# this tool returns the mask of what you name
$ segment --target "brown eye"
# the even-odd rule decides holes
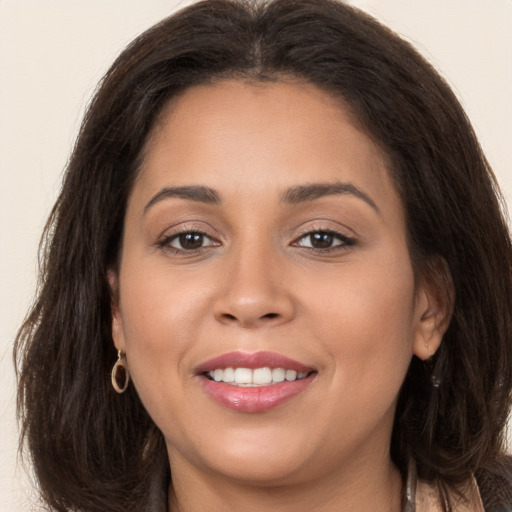
[[[334,241],[334,237],[332,233],[320,232],[318,233],[314,233],[310,235],[309,234],[311,246],[315,248],[323,249],[328,248],[332,246]]]
[[[196,251],[205,247],[218,245],[216,242],[206,235],[200,232],[189,231],[191,232],[184,232],[173,235],[166,238],[159,244],[162,247],[167,247],[179,251]]]
[[[197,233],[185,233],[178,236],[176,240],[178,241],[181,249],[188,250],[198,249],[198,248],[202,247],[204,239],[204,235]]]
[[[355,241],[353,239],[342,234],[329,231],[315,231],[303,235],[294,245],[319,251],[337,248],[337,247],[341,248],[354,245]]]

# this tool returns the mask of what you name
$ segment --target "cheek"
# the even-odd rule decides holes
[[[201,288],[183,280],[170,280],[154,266],[146,271],[129,272],[129,266],[124,279],[122,275],[121,310],[129,369],[136,388],[146,408],[151,412],[160,408],[163,402],[173,407],[179,407],[179,404],[168,404],[169,400],[180,393],[168,393],[168,389],[177,390],[181,384],[180,377],[187,367],[187,356],[197,336],[198,318],[204,308],[203,294]]]
[[[326,282],[327,294],[316,302],[313,315],[318,318],[316,335],[317,339],[331,359],[336,373],[333,377],[342,389],[351,389],[360,398],[388,394],[393,398],[400,388],[411,359],[415,330],[414,291],[414,278],[407,259],[404,259],[403,264],[366,266],[364,272],[346,272],[337,281],[339,285],[335,287]],[[317,286],[317,292],[322,287]]]

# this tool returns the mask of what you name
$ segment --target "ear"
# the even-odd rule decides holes
[[[453,311],[454,295],[454,287],[452,278],[446,261],[440,257],[435,257],[428,261],[424,268],[417,286],[415,312],[415,337],[413,347],[413,353],[422,360],[426,361],[434,355],[440,346],[444,335],[449,325]]]
[[[110,288],[111,296],[112,331],[112,337],[116,350],[126,353],[125,339],[119,302],[119,280],[117,272],[111,269],[108,269],[107,276]]]

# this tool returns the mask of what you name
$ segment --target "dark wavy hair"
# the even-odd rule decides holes
[[[103,79],[85,117],[64,177],[61,193],[47,223],[41,246],[41,268],[39,294],[16,339],[15,358],[19,379],[18,411],[22,425],[22,439],[28,446],[44,501],[53,511],[148,511],[148,492],[158,473],[163,494],[168,480],[166,453],[161,433],[149,417],[132,386],[124,396],[117,395],[110,385],[110,371],[117,357],[111,335],[111,292],[107,278],[108,269],[115,268],[120,250],[127,199],[144,156],[144,144],[164,105],[188,87],[226,78],[261,81],[300,78],[343,100],[366,133],[378,144],[390,162],[390,172],[405,205],[409,246],[416,274],[443,287],[450,274],[455,293],[452,321],[435,356],[425,363],[414,356],[399,397],[391,445],[391,458],[404,474],[410,457],[415,458],[420,477],[453,488],[474,473],[480,481],[489,481],[504,451],[503,435],[511,400],[512,374],[512,313],[511,244],[497,184],[468,120],[456,97],[435,70],[407,43],[365,13],[334,0],[204,0],[178,12],[141,35],[123,51]],[[482,488],[484,501],[490,501],[493,493]]]

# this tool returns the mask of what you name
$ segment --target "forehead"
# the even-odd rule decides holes
[[[344,100],[329,93],[304,80],[260,81],[231,79],[212,82],[214,83],[190,87],[175,97],[164,107],[148,137],[146,148],[152,149],[166,138],[171,131],[180,136],[191,130],[196,136],[204,135],[203,128],[209,131],[209,135],[225,132],[227,123],[231,124],[232,132],[243,127],[246,138],[253,137],[252,142],[257,142],[256,135],[267,128],[284,128],[276,142],[281,141],[286,134],[302,135],[310,138],[315,132],[329,142],[329,128],[340,128],[341,124],[348,125],[362,136],[368,137],[350,107]]]
[[[191,87],[173,99],[165,106],[148,138],[145,154],[147,163],[155,157],[188,144],[203,142],[200,146],[194,146],[194,152],[210,150],[213,142],[228,144],[230,140],[238,143],[245,141],[243,148],[246,153],[250,145],[255,151],[264,145],[268,150],[280,147],[283,152],[291,148],[291,143],[301,141],[329,156],[333,150],[343,144],[347,153],[348,148],[362,149],[360,157],[365,153],[369,159],[379,159],[383,166],[387,166],[386,156],[362,129],[346,103],[341,100],[309,83],[296,81],[262,82],[226,80],[212,84]]]
[[[396,192],[390,181],[386,156],[381,150],[360,128],[347,106],[339,99],[306,82],[291,81],[271,82],[254,82],[226,80],[209,85],[196,86],[188,89],[166,105],[150,135],[146,145],[143,164],[135,188],[145,196],[158,192],[158,187],[200,184],[228,193],[233,192],[241,196],[249,190],[266,194],[273,189],[278,193],[295,185],[315,182],[356,182],[357,186],[377,195],[386,192],[396,200]]]

